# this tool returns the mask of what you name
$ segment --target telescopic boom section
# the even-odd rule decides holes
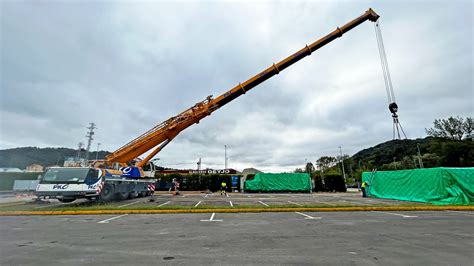
[[[150,150],[156,148],[145,159],[137,164],[137,166],[143,166],[176,136],[183,130],[196,123],[216,110],[240,96],[293,64],[334,40],[338,38],[355,27],[368,20],[374,22],[378,20],[379,15],[369,8],[365,13],[341,27],[336,28],[335,30],[313,43],[304,47],[300,50],[281,61],[272,65],[263,71],[214,99],[210,95],[205,100],[186,110],[178,115],[163,122],[120,148],[106,157],[107,164],[116,163],[127,163]]]

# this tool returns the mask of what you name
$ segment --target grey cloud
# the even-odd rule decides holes
[[[358,15],[371,5],[379,13],[402,124],[410,137],[424,136],[424,128],[429,127],[434,119],[455,115],[473,115],[472,50],[472,1],[438,2],[434,1],[382,3],[359,2],[233,3],[88,2],[84,3],[48,2],[1,2],[1,68],[0,149],[21,146],[73,146],[84,138],[86,123],[94,121],[99,127],[96,138],[108,150],[114,150],[155,125],[202,100],[209,94],[218,95]],[[179,163],[179,167],[195,167],[198,156],[211,167],[223,166],[223,145],[229,145],[230,166],[235,168],[252,167],[278,171],[288,171],[320,156],[338,154],[338,146],[342,145],[345,153],[351,154],[361,149],[391,139],[392,131],[391,117],[388,111],[373,27],[368,22],[246,94],[182,133],[159,155],[163,163]]]

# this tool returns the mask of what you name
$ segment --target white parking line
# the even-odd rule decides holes
[[[229,201],[231,207],[234,207],[232,201]]]
[[[207,198],[210,194],[207,194],[203,197]]]
[[[297,212],[294,213],[307,217],[304,219],[321,219],[321,217],[313,217],[309,215],[303,213]]]
[[[216,213],[212,213],[212,214],[209,220],[199,220],[202,221],[212,221],[210,222],[214,221],[218,221],[216,222],[223,221],[222,219],[218,219],[214,220],[215,214]]]
[[[329,203],[327,202],[315,201],[315,202],[323,204],[326,204],[332,206],[336,206],[336,204]]]
[[[168,201],[164,203],[157,206],[158,207],[160,207],[170,203],[172,201]]]
[[[100,223],[107,223],[112,220],[128,215],[129,214],[122,214],[124,215],[117,216],[104,220],[97,222]]]
[[[404,218],[415,218],[419,216],[413,216],[401,214],[388,212],[376,211],[371,211],[374,212],[383,214],[387,214],[396,216],[400,216]]]
[[[117,207],[119,208],[131,205],[142,202],[141,200],[139,201],[137,201],[130,203],[119,206]]]
[[[260,203],[265,206],[269,207],[269,205],[261,201],[257,201]]]
[[[304,206],[301,204],[290,201],[287,202],[293,204],[300,206]]]
[[[56,203],[58,204],[48,205],[47,205],[35,207],[37,209],[49,207],[52,207],[61,205],[64,203]]]
[[[200,201],[197,203],[196,204],[194,207],[196,207],[202,202]]]

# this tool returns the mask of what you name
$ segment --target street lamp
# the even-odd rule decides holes
[[[342,148],[343,147],[339,146],[341,159],[342,168],[344,180],[345,184],[346,182],[346,177],[344,165],[342,152]]]
[[[100,147],[101,143],[97,143],[97,147],[96,156],[95,160],[97,161],[98,159],[99,145]]]

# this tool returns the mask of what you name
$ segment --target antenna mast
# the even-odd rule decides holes
[[[88,162],[90,149],[92,142],[94,133],[94,129],[97,129],[96,124],[92,122],[92,123],[89,124],[89,127],[86,128],[89,129],[88,133],[86,134],[87,140],[88,138],[86,153],[85,159],[86,163]]]

